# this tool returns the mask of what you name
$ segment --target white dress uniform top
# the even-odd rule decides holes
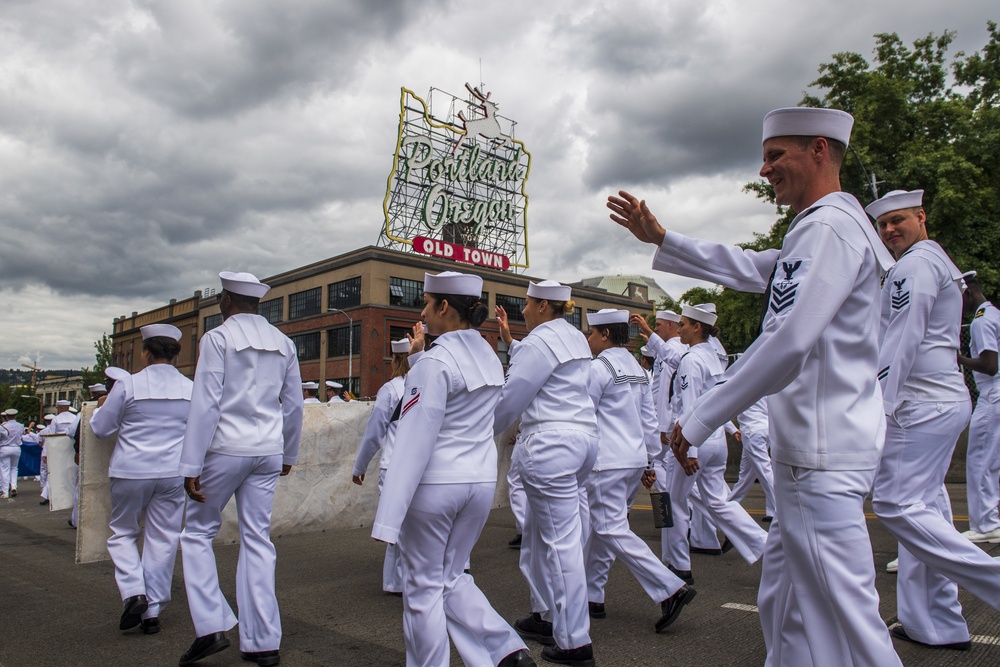
[[[107,438],[118,432],[117,442],[110,461],[111,505],[110,527],[113,534],[108,540],[108,550],[115,567],[115,575],[122,600],[144,594],[149,602],[142,618],[156,618],[170,599],[171,582],[183,518],[184,500],[183,478],[179,474],[180,457],[190,405],[192,383],[171,364],[151,364],[138,373],[116,382],[104,403],[93,415],[89,424],[97,438]],[[141,558],[138,546],[141,522],[145,514]]]
[[[699,470],[689,477],[680,465],[673,466],[669,487],[673,512],[673,526],[666,529],[668,562],[677,570],[691,571],[688,531],[691,518],[688,507],[689,502],[703,512],[723,531],[735,548],[748,563],[755,563],[762,555],[767,535],[737,502],[729,500],[729,488],[724,478],[728,449],[721,424],[700,446],[690,448],[688,457],[698,458]],[[680,362],[672,380],[671,403],[676,414],[681,414],[695,403],[697,399],[714,386],[722,371],[719,358],[711,344],[707,341],[691,346]],[[690,493],[694,485],[698,485],[699,493],[696,497]],[[685,312],[693,310],[685,306]]]
[[[763,397],[737,416],[741,435],[742,453],[738,480],[731,490],[730,499],[741,502],[751,488],[755,480],[759,482],[765,497],[765,514],[770,517],[775,517],[773,474],[768,446],[769,438],[769,423],[766,397]]]
[[[1000,529],[1000,518],[997,513],[1000,502],[1000,409],[1000,372],[995,376],[973,371],[973,376],[980,394],[970,424],[966,471],[969,521],[971,530],[981,533],[988,533]],[[976,358],[986,351],[997,352],[1000,348],[1000,311],[988,300],[980,305],[975,314],[970,327],[970,349],[972,358]]]
[[[601,352],[592,364],[589,394],[596,407],[599,432],[598,456],[593,473],[585,480],[590,514],[590,533],[586,548],[589,601],[603,604],[609,569],[615,558],[621,558],[653,601],[659,603],[673,595],[684,585],[650,550],[647,544],[630,530],[627,515],[627,500],[638,484],[643,470],[659,453],[662,447],[658,432],[653,425],[653,405],[650,386],[642,369],[631,353],[623,347],[613,347]]]
[[[531,594],[532,611],[553,624],[553,636],[559,649],[573,649],[590,644],[586,577],[582,541],[584,532],[581,514],[582,488],[597,458],[597,423],[593,403],[588,394],[592,356],[583,333],[561,318],[538,324],[525,338],[511,345],[507,380],[496,413],[495,432],[502,432],[521,416],[521,429],[510,465],[517,466],[527,500],[519,566],[528,583]]]
[[[375,402],[367,423],[355,461],[352,474],[357,477],[364,475],[371,460],[380,449],[382,453],[379,466],[378,490],[382,492],[385,476],[391,460],[393,445],[399,421],[392,419],[395,411],[400,406],[405,380],[402,376],[391,379],[381,387],[377,393]],[[383,591],[394,593],[402,592],[402,562],[397,545],[388,543],[383,568]]]
[[[887,423],[886,441],[873,489],[873,508],[882,522],[900,542],[897,590],[897,616],[909,638],[928,644],[968,643],[970,636],[958,598],[958,583],[1000,610],[1000,564],[955,530],[944,483],[957,439],[968,423],[972,405],[957,361],[962,308],[961,274],[938,243],[925,239],[912,245],[889,271],[882,287],[881,355],[879,364]]]
[[[770,665],[900,665],[879,612],[872,559],[857,557],[872,552],[862,505],[871,487],[884,439],[885,421],[877,379],[878,362],[879,280],[893,263],[856,199],[838,191],[822,197],[794,218],[780,250],[755,251],[692,239],[667,231],[653,268],[715,282],[741,291],[767,292],[769,273],[774,277],[762,333],[682,421],[684,437],[694,445],[705,441],[719,426],[764,396],[768,396],[771,448],[775,479],[776,519],[769,533],[758,601]]]
[[[373,538],[398,545],[404,561],[404,632],[408,667],[449,666],[449,635],[466,665],[495,665],[506,656],[527,647],[508,624],[495,612],[470,575],[462,571],[486,522],[494,496],[497,474],[497,453],[493,438],[493,414],[503,383],[503,370],[494,352],[476,329],[445,332],[411,369],[406,378],[397,436],[407,444],[393,452],[372,531]]]
[[[228,630],[239,622],[240,648],[247,653],[280,649],[281,625],[275,591],[275,550],[269,536],[272,500],[282,466],[296,464],[302,426],[302,395],[300,373],[293,342],[259,315],[238,312],[202,337],[180,467],[183,477],[200,477],[201,492],[207,497],[204,503],[188,502],[181,540],[185,586],[195,630],[199,637]],[[222,509],[236,493],[240,536],[240,549],[237,570],[237,603],[241,615],[238,621],[220,589],[212,541],[219,531]],[[232,291],[223,272],[223,288]]]

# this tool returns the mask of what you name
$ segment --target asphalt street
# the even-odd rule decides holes
[[[161,617],[162,631],[155,635],[118,631],[121,606],[110,561],[85,565],[74,565],[75,531],[67,525],[69,511],[50,512],[38,504],[38,482],[22,481],[18,498],[0,501],[0,555],[4,576],[0,596],[0,667],[36,667],[52,665],[175,665],[194,637],[183,586],[180,557],[176,565],[172,601]],[[366,528],[325,532],[277,539],[277,587],[283,627],[282,666],[404,666],[401,599],[380,592],[383,546],[371,540]],[[591,623],[597,664],[604,667],[643,665],[757,666],[763,664],[765,652],[755,605],[760,565],[748,566],[734,550],[722,556],[692,556],[698,597],[663,635],[652,630],[659,611],[620,562],[614,566],[607,589],[607,618]],[[528,611],[528,591],[517,567],[517,552],[505,546],[514,534],[512,514],[505,508],[494,511],[473,554],[472,573],[496,610],[512,621]],[[975,644],[970,652],[955,652],[895,642],[905,666],[1000,665],[1000,615],[964,591],[961,598]],[[895,616],[895,577],[883,568],[895,555],[896,543],[875,518],[869,520],[883,618]],[[235,575],[238,545],[216,547],[223,590],[235,608]],[[649,510],[637,507],[631,516],[634,530],[658,553],[660,540]],[[229,632],[233,647],[200,663],[207,667],[245,665],[238,652],[238,631]],[[965,530],[965,486],[949,485],[958,528]],[[758,520],[762,514],[763,499],[756,487],[744,504]],[[528,643],[540,666],[540,646]],[[1000,545],[986,545],[991,555],[1000,555]],[[462,665],[453,650],[452,665]]]

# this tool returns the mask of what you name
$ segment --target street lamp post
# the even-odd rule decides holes
[[[350,391],[350,386],[353,380],[352,366],[353,362],[353,319],[343,310],[330,307],[327,312],[338,312],[346,316],[349,322],[349,368],[348,383],[349,387],[348,391]]]

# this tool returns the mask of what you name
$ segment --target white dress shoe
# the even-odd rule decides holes
[[[969,530],[962,533],[962,535],[974,543],[1000,543],[1000,529],[995,529],[985,533],[978,532],[973,530]]]
[[[898,557],[886,564],[886,571],[890,573],[894,573],[898,572]]]

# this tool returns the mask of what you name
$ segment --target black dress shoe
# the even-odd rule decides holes
[[[507,546],[512,549],[515,549],[519,550],[521,548],[522,540],[522,534],[518,532],[515,537],[508,542]]]
[[[971,649],[971,641],[958,642],[943,644],[928,644],[914,639],[909,636],[902,625],[898,623],[889,628],[890,634],[894,638],[932,648],[938,648],[962,651],[967,651]]]
[[[47,499],[45,499],[41,501],[40,500],[39,505],[44,506],[49,505],[49,500]]]
[[[694,579],[691,570],[680,570],[676,568],[671,565],[667,565],[667,568],[676,576],[689,585],[694,585]]]
[[[722,548],[708,548],[692,546],[688,549],[690,554],[698,554],[703,555],[718,556],[722,554]]]
[[[691,602],[697,593],[695,589],[686,584],[669,598],[660,603],[662,615],[655,625],[655,631],[660,632],[674,622],[677,618],[685,605]]]
[[[497,667],[537,667],[535,662],[532,658],[530,654],[526,649],[523,649],[510,654],[501,660]]]
[[[726,538],[723,543],[721,547],[721,553],[727,553],[733,549],[734,547],[733,543],[727,538]]]
[[[571,667],[594,667],[596,663],[593,657],[593,651],[592,644],[588,644],[577,648],[569,649],[562,649],[555,646],[547,646],[542,649],[542,658],[547,661],[558,664],[568,665]]]
[[[768,524],[772,522],[773,520],[773,516],[768,515],[764,515],[761,519],[762,523]]]
[[[225,632],[217,632],[196,638],[190,647],[181,657],[179,663],[180,667],[185,667],[213,654],[217,653],[229,647],[230,643]]]
[[[157,634],[160,630],[160,624],[157,617],[149,617],[151,618],[142,619],[141,624],[142,630],[144,634]]]
[[[589,614],[591,618],[600,619],[606,618],[606,609],[604,603],[592,602],[588,601]]]
[[[141,621],[141,615],[148,609],[148,603],[145,595],[138,595],[127,598],[123,603],[123,611],[120,619],[119,630],[127,630],[135,627],[139,625]]]
[[[17,489],[11,489],[9,495],[12,499],[13,498],[17,497]]]
[[[241,651],[240,655],[243,660],[253,662],[262,667],[273,667],[280,664],[280,659],[279,650],[268,650],[270,651],[250,652]]]
[[[552,622],[544,621],[538,613],[532,613],[520,619],[513,624],[513,628],[522,639],[535,641],[546,646],[555,646],[555,642],[553,634]]]

